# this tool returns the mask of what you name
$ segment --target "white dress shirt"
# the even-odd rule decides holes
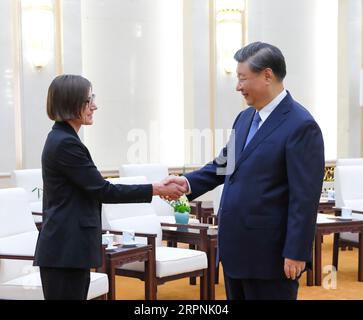
[[[268,104],[259,111],[259,113],[261,120],[258,128],[262,127],[261,126],[266,120],[269,116],[280,103],[285,97],[287,94],[286,90],[284,88],[283,91],[278,95]]]
[[[259,113],[261,120],[258,128],[262,127],[261,126],[266,120],[269,116],[275,109],[286,96],[288,94],[284,88],[281,93],[275,97],[272,101],[260,110]],[[191,194],[191,187],[188,180],[184,177],[188,185],[188,192],[185,194],[187,195]]]

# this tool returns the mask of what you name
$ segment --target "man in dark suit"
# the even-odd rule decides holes
[[[321,192],[324,170],[324,148],[321,130],[309,112],[302,106],[284,89],[283,80],[286,74],[285,60],[280,50],[269,44],[257,42],[247,45],[236,53],[238,80],[236,90],[241,92],[249,107],[238,115],[233,125],[234,133],[230,141],[217,158],[199,170],[186,174],[184,178],[173,178],[169,180],[190,188],[189,201],[224,183],[219,212],[219,253],[224,271],[227,299],[297,299],[298,279],[312,258],[312,250],[318,205]]]

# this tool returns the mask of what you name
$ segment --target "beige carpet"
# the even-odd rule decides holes
[[[356,248],[352,251],[340,251],[339,258],[339,270],[336,275],[336,283],[334,283],[334,277],[331,272],[323,274],[323,283],[326,286],[316,287],[306,287],[306,278],[304,275],[300,280],[300,288],[298,298],[302,300],[310,300],[355,299],[363,300],[363,282],[358,282],[357,278],[358,262],[358,253]],[[182,279],[180,280],[172,281],[158,287],[158,300],[199,300],[199,285],[191,286],[188,279]],[[117,295],[117,299],[128,300],[144,300],[144,289],[143,282],[137,279],[122,277],[116,277]],[[323,246],[323,267],[331,265],[332,249],[332,236],[325,236]],[[216,300],[226,300],[224,289],[222,271],[220,274],[220,282],[216,287]]]

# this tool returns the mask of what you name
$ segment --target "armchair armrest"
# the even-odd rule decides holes
[[[142,237],[151,238],[155,238],[158,236],[155,234],[143,233],[139,233],[137,232],[136,231],[135,236]],[[122,235],[123,233],[122,231],[109,229],[103,229],[102,232],[103,233],[109,232],[110,233],[118,235]]]
[[[208,230],[210,226],[209,224],[205,224],[201,223],[197,224],[184,224],[168,223],[162,222],[161,225],[163,227],[182,227],[192,229],[204,230]]]
[[[341,211],[343,210],[339,207],[333,207],[332,209],[334,212],[335,216],[341,216]],[[352,213],[354,213],[363,214],[363,211],[359,211],[359,210],[352,209]]]
[[[34,256],[32,255],[22,255],[4,254],[0,254],[0,259],[18,260],[34,260]]]
[[[135,236],[142,237],[146,237],[148,245],[152,245],[153,249],[154,253],[155,252],[156,240],[157,234],[141,233],[136,232],[135,235]],[[103,228],[102,233],[106,233],[107,231],[116,235],[122,235],[123,233],[122,231],[109,229],[104,229]]]
[[[43,213],[39,212],[32,212],[32,215],[37,216],[43,216]]]

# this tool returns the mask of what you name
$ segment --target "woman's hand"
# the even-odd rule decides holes
[[[158,182],[160,183],[155,183],[151,186],[153,186],[153,195],[157,195],[163,198],[170,200],[175,200],[179,198],[185,193],[187,192],[185,186],[182,186],[176,183],[170,183],[166,184],[162,182]]]

